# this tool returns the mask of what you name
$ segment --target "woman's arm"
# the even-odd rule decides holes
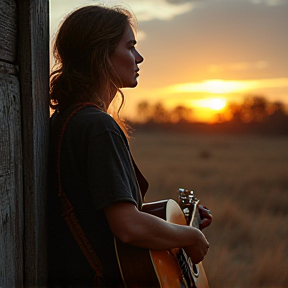
[[[210,245],[201,231],[195,228],[183,225],[179,225],[167,222],[164,220],[155,216],[139,211],[133,203],[125,202],[120,202],[105,208],[105,214],[111,230],[113,234],[123,242],[135,246],[156,250],[164,250],[179,247],[184,248],[191,258],[194,263],[200,262],[206,254]]]

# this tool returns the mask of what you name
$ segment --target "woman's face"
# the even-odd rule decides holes
[[[136,78],[140,75],[138,73],[139,69],[138,66],[144,59],[138,52],[135,47],[136,43],[134,33],[129,24],[127,27],[121,40],[120,41],[111,57],[111,61],[114,68],[122,83],[122,87],[120,88],[127,87],[136,87],[138,83]]]

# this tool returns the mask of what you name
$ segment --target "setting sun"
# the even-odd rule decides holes
[[[218,111],[222,109],[226,106],[227,103],[225,99],[223,98],[204,98],[206,99],[201,99],[192,101],[191,106],[203,108],[210,109]]]
[[[214,110],[219,110],[223,109],[226,105],[226,100],[221,98],[214,98],[216,99],[211,99],[210,102],[210,107]]]

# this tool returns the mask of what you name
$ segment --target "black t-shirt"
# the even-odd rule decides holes
[[[103,209],[116,202],[123,201],[131,202],[140,209],[142,204],[139,181],[142,185],[142,193],[147,192],[147,183],[135,164],[130,151],[126,137],[118,125],[110,115],[99,110],[94,107],[85,107],[74,115],[70,120],[65,131],[61,149],[60,168],[62,188],[74,208],[77,219],[103,266],[105,286],[110,287],[122,287],[122,282],[114,247],[114,238],[107,221]],[[76,286],[89,287],[94,277],[95,273],[80,249],[70,230],[61,215],[62,211],[58,191],[56,158],[59,134],[64,121],[73,109],[70,108],[61,113],[55,113],[51,121],[50,152],[49,160],[48,219],[48,265],[49,283],[56,283],[65,287],[68,283],[71,287]]]

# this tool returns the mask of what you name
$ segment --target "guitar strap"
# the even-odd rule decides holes
[[[67,224],[73,236],[77,242],[79,246],[85,257],[95,272],[96,274],[94,280],[96,287],[101,287],[103,276],[103,270],[102,265],[95,252],[91,244],[87,238],[76,217],[74,209],[71,203],[68,199],[62,188],[61,179],[60,167],[61,153],[61,149],[64,133],[70,119],[79,111],[84,108],[88,106],[93,106],[99,108],[96,104],[92,103],[84,103],[79,105],[70,113],[66,119],[64,119],[64,123],[60,131],[60,135],[57,148],[57,170],[58,188],[59,196],[61,201],[62,209],[62,216]]]
[[[61,158],[61,148],[64,135],[67,126],[70,120],[76,113],[84,108],[89,106],[94,107],[100,109],[97,105],[93,103],[82,103],[72,107],[66,113],[69,115],[60,121],[60,128],[57,129],[58,139],[56,138],[58,142],[56,159],[58,187],[59,196],[61,201],[62,211],[61,217],[63,217],[80,248],[85,257],[95,272],[95,281],[96,287],[101,287],[103,276],[103,269],[102,265],[95,252],[91,244],[87,238],[76,217],[73,205],[71,203],[63,190],[61,180],[60,164]],[[147,181],[137,166],[132,156],[132,159],[135,173],[139,184],[141,193],[143,199],[149,185]],[[51,121],[52,126],[54,120],[52,115]]]

